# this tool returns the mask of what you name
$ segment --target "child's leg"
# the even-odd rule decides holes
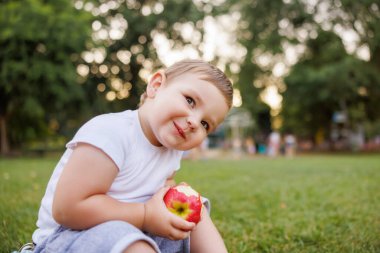
[[[128,223],[121,221],[110,221],[98,225],[87,230],[73,230],[61,227],[35,248],[34,253],[54,252],[55,253],[83,252],[90,253],[102,252],[121,253],[133,245],[135,247],[144,244],[149,245],[151,251],[142,251],[145,252],[160,252],[156,244],[153,240],[138,229]]]
[[[196,227],[192,232],[190,238],[190,252],[214,253],[216,252],[221,253],[227,253],[227,250],[223,240],[218,231],[207,212],[203,212],[201,220]]]
[[[149,243],[148,243],[144,241],[137,241],[129,246],[123,253],[154,253],[156,252]]]
[[[171,240],[163,237],[155,236],[151,234],[147,233],[148,236],[153,239],[158,246],[162,253],[163,252],[175,252],[186,253],[190,253],[190,242],[189,238],[188,238],[181,240]]]

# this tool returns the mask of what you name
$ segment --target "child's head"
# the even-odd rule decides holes
[[[175,64],[164,71],[159,71],[154,74],[148,83],[144,102],[139,109],[140,121],[144,132],[152,144],[180,150],[187,150],[200,145],[210,132],[214,131],[217,127],[224,119],[231,107],[233,90],[231,82],[227,78],[222,71],[211,65],[205,62],[197,60],[185,60]]]
[[[221,70],[210,64],[204,61],[198,60],[183,60],[176,63],[169,67],[163,72],[166,77],[166,81],[168,82],[172,79],[186,73],[193,73],[199,75],[201,79],[205,80],[215,85],[221,92],[225,98],[227,104],[230,109],[232,105],[233,94],[233,90],[232,85],[230,81]],[[144,102],[147,95],[145,91],[141,96],[140,107]]]

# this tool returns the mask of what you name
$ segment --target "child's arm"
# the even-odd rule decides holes
[[[169,178],[168,177],[165,183],[165,186],[171,186],[169,187],[174,186],[176,185],[176,183],[174,177],[176,173],[175,171]]]
[[[106,195],[118,172],[118,168],[114,163],[103,151],[89,144],[79,144],[75,149],[72,154],[62,173],[58,182],[53,202],[53,217],[60,224],[73,229],[86,229],[107,221],[114,220],[120,220],[125,221],[139,228],[155,234],[173,239],[181,239],[185,238],[190,230],[194,228],[194,223],[189,223],[167,211],[162,199],[167,189],[163,188],[150,200],[146,204],[138,203],[124,203],[116,200]],[[150,221],[154,221],[154,224],[146,224]]]

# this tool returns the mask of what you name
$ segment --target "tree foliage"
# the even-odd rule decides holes
[[[289,75],[285,80],[285,87],[283,97],[283,129],[293,131],[309,137],[314,135],[318,129],[324,129],[327,134],[332,124],[332,114],[337,111],[345,111],[349,118],[348,127],[353,128],[364,122],[378,120],[380,116],[375,110],[376,106],[375,101],[380,99],[379,87],[380,83],[378,73],[380,69],[379,58],[380,36],[380,1],[326,0],[314,2],[296,0],[292,1],[239,1],[229,0],[226,4],[230,10],[238,12],[240,16],[239,25],[236,33],[240,42],[247,50],[247,54],[242,64],[238,84],[243,96],[243,106],[248,107],[253,114],[257,116],[260,105],[256,102],[260,93],[266,86],[258,86],[252,85],[263,77],[273,75],[274,66],[280,61],[285,62],[290,69]],[[298,63],[288,62],[285,57],[286,50],[293,46],[307,49],[301,54]],[[344,46],[347,35],[355,40],[351,42],[351,52]],[[367,51],[369,56],[368,61],[361,60],[358,55]],[[263,56],[269,58],[269,63],[263,64],[259,61]]]
[[[338,26],[355,31],[355,32],[358,37],[358,46],[364,46],[368,48],[370,57],[369,61],[380,71],[380,34],[380,0],[370,0],[360,1],[346,0],[336,1],[328,0],[327,3],[331,6],[329,14],[331,15],[333,24],[337,27]]]
[[[237,12],[240,17],[236,33],[239,42],[246,50],[246,55],[241,64],[241,69],[237,76],[237,86],[242,93],[243,106],[251,112],[253,118],[257,121],[258,125],[265,125],[265,122],[261,122],[263,114],[269,114],[270,108],[260,98],[260,93],[269,86],[275,84],[263,81],[272,75],[272,71],[274,66],[279,60],[283,60],[283,42],[294,43],[296,39],[287,33],[283,32],[285,28],[297,28],[304,22],[311,19],[311,15],[304,12],[304,5],[298,1],[294,1],[290,3],[281,0],[269,1],[243,1],[229,0],[225,6],[217,9],[222,13],[228,11]],[[271,59],[266,65],[261,64],[259,58],[264,56]],[[262,85],[255,85],[256,81],[261,81]],[[269,131],[261,126],[260,131]],[[287,27],[283,27],[284,21]]]
[[[29,139],[46,134],[49,122],[53,122],[58,117],[66,119],[69,112],[78,107],[79,103],[83,98],[83,93],[76,81],[76,67],[73,59],[77,59],[79,53],[85,49],[85,43],[89,39],[90,31],[89,23],[90,19],[89,15],[74,8],[69,0],[44,1],[40,0],[26,0],[22,1],[1,1],[0,6],[0,108],[1,133],[1,149],[2,153],[8,152],[9,142],[14,145],[18,145]]]
[[[328,135],[332,124],[334,113],[341,112],[348,116],[347,128],[354,129],[359,125],[368,120],[373,120],[380,117],[379,111],[375,110],[376,106],[376,99],[380,94],[379,78],[374,67],[370,64],[347,54],[340,38],[332,32],[319,31],[317,39],[308,40],[306,52],[299,62],[293,67],[291,72],[285,80],[287,88],[283,95],[284,97],[283,114],[286,119],[283,128],[297,130],[298,133],[307,137],[313,138],[318,131],[322,131]]]
[[[215,7],[210,1],[146,0],[74,0],[21,0],[23,1],[0,1],[0,134],[2,152],[8,148],[8,138],[12,145],[18,145],[30,139],[45,136],[49,131],[58,132],[68,131],[70,125],[75,128],[85,120],[96,114],[136,107],[145,86],[147,75],[163,65],[157,51],[165,46],[162,41],[169,43],[168,48],[180,50],[192,47],[199,51],[200,56],[205,53],[203,45],[204,21],[207,16],[232,15],[238,20],[234,31],[238,42],[246,51],[245,57],[239,60],[239,70],[236,74],[236,65],[227,63],[226,71],[235,81],[235,87],[240,90],[244,106],[250,111],[261,131],[267,131],[268,126],[262,120],[268,117],[270,108],[260,100],[260,93],[269,86],[277,85],[283,93],[283,109],[284,129],[300,131],[306,136],[313,136],[318,129],[328,130],[331,125],[332,114],[337,111],[346,111],[350,120],[350,128],[358,124],[379,121],[376,103],[380,98],[378,73],[380,69],[380,1],[324,0],[314,2],[299,0],[284,1],[280,0],[267,1],[227,0]],[[271,82],[275,67],[282,61],[291,70],[285,81],[286,89],[279,83]],[[290,47],[305,48],[297,63],[286,58],[286,52]],[[344,32],[354,33],[355,47],[350,52],[342,39]],[[368,61],[359,60],[356,50],[360,53],[368,52]],[[191,31],[185,36],[184,30]],[[215,62],[220,58],[216,55]]]
[[[84,63],[89,67],[88,75],[85,75],[84,86],[87,92],[86,96],[91,102],[91,113],[100,113],[125,109],[133,109],[137,107],[140,96],[145,89],[148,74],[163,66],[157,54],[157,47],[166,45],[158,45],[154,38],[159,35],[167,39],[172,49],[180,49],[191,43],[182,36],[181,30],[183,23],[196,29],[202,31],[202,23],[205,14],[202,10],[202,5],[196,5],[191,1],[118,1],[118,5],[111,5],[116,1],[102,1],[100,5],[95,5],[92,10],[93,13],[100,10],[100,14],[95,16],[95,28],[94,35],[97,45],[92,52],[102,51],[104,59],[98,61],[94,58]],[[107,36],[98,36],[105,32]]]
[[[141,94],[145,88],[146,74],[162,65],[155,49],[160,46],[155,44],[154,38],[158,33],[168,39],[171,47],[180,49],[193,42],[184,39],[181,31],[183,23],[196,29],[202,31],[202,20],[205,14],[203,3],[194,4],[190,1],[79,1],[59,0],[55,1],[25,0],[23,1],[2,1],[0,11],[0,45],[2,49],[0,53],[1,70],[0,97],[1,104],[0,115],[2,130],[2,151],[7,152],[8,137],[11,144],[16,145],[33,138],[45,136],[50,131],[61,133],[75,128],[85,120],[96,114],[130,108],[136,108]],[[203,36],[198,31],[197,36]]]
[[[343,1],[321,1],[315,8],[317,14],[321,14],[323,8],[326,19],[313,20],[313,28],[317,36],[306,38],[306,50],[298,63],[292,67],[290,74],[285,80],[287,89],[284,95],[283,115],[285,119],[284,128],[296,130],[313,139],[318,131],[324,132],[327,140],[334,124],[333,119],[334,113],[340,112],[347,116],[347,120],[344,127],[350,131],[356,131],[358,127],[365,125],[369,122],[373,123],[379,120],[380,114],[376,108],[376,102],[380,97],[380,78],[378,74],[380,69],[379,56],[380,38],[376,35],[380,26],[380,1],[363,1],[359,2],[347,0]],[[356,36],[356,46],[356,50],[348,54],[346,49],[343,45],[347,33]],[[357,58],[363,48],[367,50],[369,56],[367,61]]]

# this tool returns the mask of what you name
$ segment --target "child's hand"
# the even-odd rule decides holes
[[[168,211],[163,201],[163,197],[170,187],[164,187],[159,190],[145,205],[145,214],[143,228],[146,231],[156,235],[168,238],[172,240],[177,240],[184,239],[188,237],[191,230],[195,227],[195,223],[189,222],[175,215]]]

